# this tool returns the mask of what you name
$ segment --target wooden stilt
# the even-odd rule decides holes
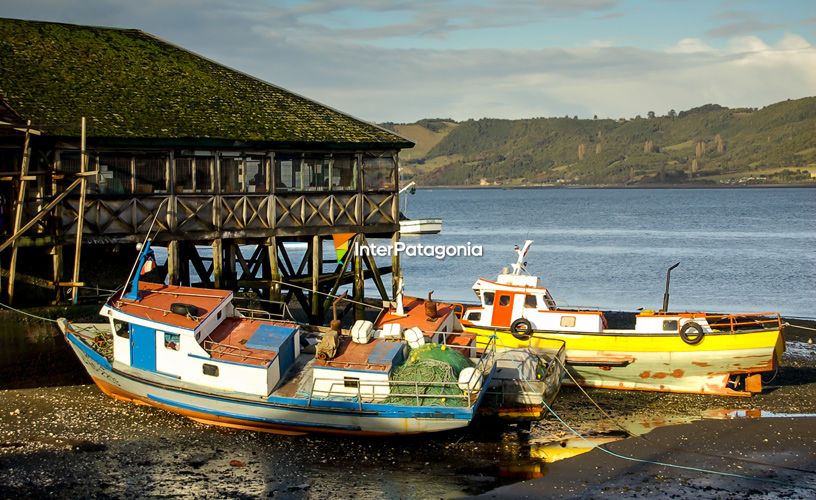
[[[75,245],[74,264],[72,278],[72,303],[77,305],[78,299],[79,289],[76,284],[79,282],[79,277],[81,257],[81,250],[83,239],[85,208],[85,202],[87,190],[87,176],[81,176],[80,196],[78,210],[76,228]],[[86,149],[86,122],[85,117],[82,117],[81,124],[81,159],[80,166],[82,174],[87,171],[88,163],[88,155]]]
[[[21,165],[21,174],[15,214],[14,230],[12,234],[16,235],[19,231],[22,223],[22,219],[27,183],[27,178],[31,153],[30,146],[30,135],[31,121],[28,120],[26,128]],[[18,249],[15,241],[12,245],[12,252],[9,271],[8,294],[8,301],[11,305],[14,300],[14,289],[15,285]]]
[[[322,249],[320,236],[314,235],[312,239],[312,270],[311,312],[313,321],[322,323],[322,315],[320,309],[320,301],[319,286],[320,276],[322,273]]]
[[[57,245],[52,248],[53,281],[55,289],[54,304],[58,304],[62,299],[62,288],[57,284],[62,282],[63,274],[63,250],[62,246]]]
[[[398,280],[397,278],[400,274],[400,257],[396,250],[396,246],[400,239],[400,232],[395,232],[392,237],[392,254],[391,258],[392,262],[391,266],[392,270],[392,300],[396,300],[398,292]]]
[[[174,285],[180,284],[180,258],[179,251],[180,247],[178,239],[168,242],[167,253],[167,264],[168,280],[169,284]]]
[[[228,240],[224,247],[226,251],[225,254],[225,262],[222,271],[224,274],[226,287],[233,289],[237,289],[236,258],[236,253],[241,251],[240,250],[237,243],[233,240]]]
[[[213,267],[213,280],[215,288],[224,288],[223,263],[223,243],[220,238],[212,241]]]
[[[362,259],[359,252],[355,252],[355,255],[352,257],[354,262],[354,279],[353,292],[354,300],[359,303],[354,305],[355,315],[355,320],[359,320],[364,319],[365,310],[361,304],[364,300],[364,275]]]
[[[281,290],[280,281],[281,277],[279,269],[278,260],[277,239],[274,235],[267,239],[267,250],[268,256],[270,277],[271,281],[269,291],[269,300],[279,301],[281,298]]]

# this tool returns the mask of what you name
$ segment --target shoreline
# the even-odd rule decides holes
[[[622,189],[626,190],[647,189],[757,189],[768,188],[779,189],[802,188],[816,188],[816,182],[799,184],[766,184],[744,185],[723,185],[683,184],[626,185],[611,184],[607,185],[552,185],[546,184],[524,185],[488,185],[484,186],[478,185],[417,185],[416,189],[430,190],[453,189],[469,190],[494,189],[498,190],[515,189]]]

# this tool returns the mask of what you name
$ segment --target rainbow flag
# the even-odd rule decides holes
[[[336,252],[338,264],[341,265],[344,263],[344,259],[349,249],[349,241],[353,239],[356,233],[339,233],[332,235]]]

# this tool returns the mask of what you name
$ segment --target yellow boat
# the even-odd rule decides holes
[[[481,303],[461,308],[461,323],[466,331],[476,334],[480,346],[496,334],[498,347],[509,349],[522,347],[552,348],[554,342],[565,342],[567,368],[581,385],[601,388],[744,396],[762,391],[761,373],[775,371],[784,350],[781,319],[778,313],[738,314],[708,314],[700,312],[667,312],[669,275],[674,266],[668,272],[664,307],[659,311],[643,311],[633,316],[635,328],[609,328],[604,313],[598,310],[559,308],[547,289],[540,286],[538,277],[526,274],[523,261],[532,242],[528,240],[519,252],[518,262],[498,276],[496,281],[480,279],[472,286]]]

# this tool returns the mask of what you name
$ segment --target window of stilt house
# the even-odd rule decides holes
[[[167,176],[168,158],[165,154],[159,155],[139,155],[134,158],[134,192],[140,194],[167,193],[168,189],[168,180]]]
[[[391,191],[395,189],[396,183],[396,165],[392,154],[388,153],[381,155],[375,155],[369,154],[363,155],[363,173],[364,179],[363,186],[365,191]]]
[[[213,183],[215,162],[213,156],[183,156],[175,158],[175,193],[210,193],[214,191]]]

